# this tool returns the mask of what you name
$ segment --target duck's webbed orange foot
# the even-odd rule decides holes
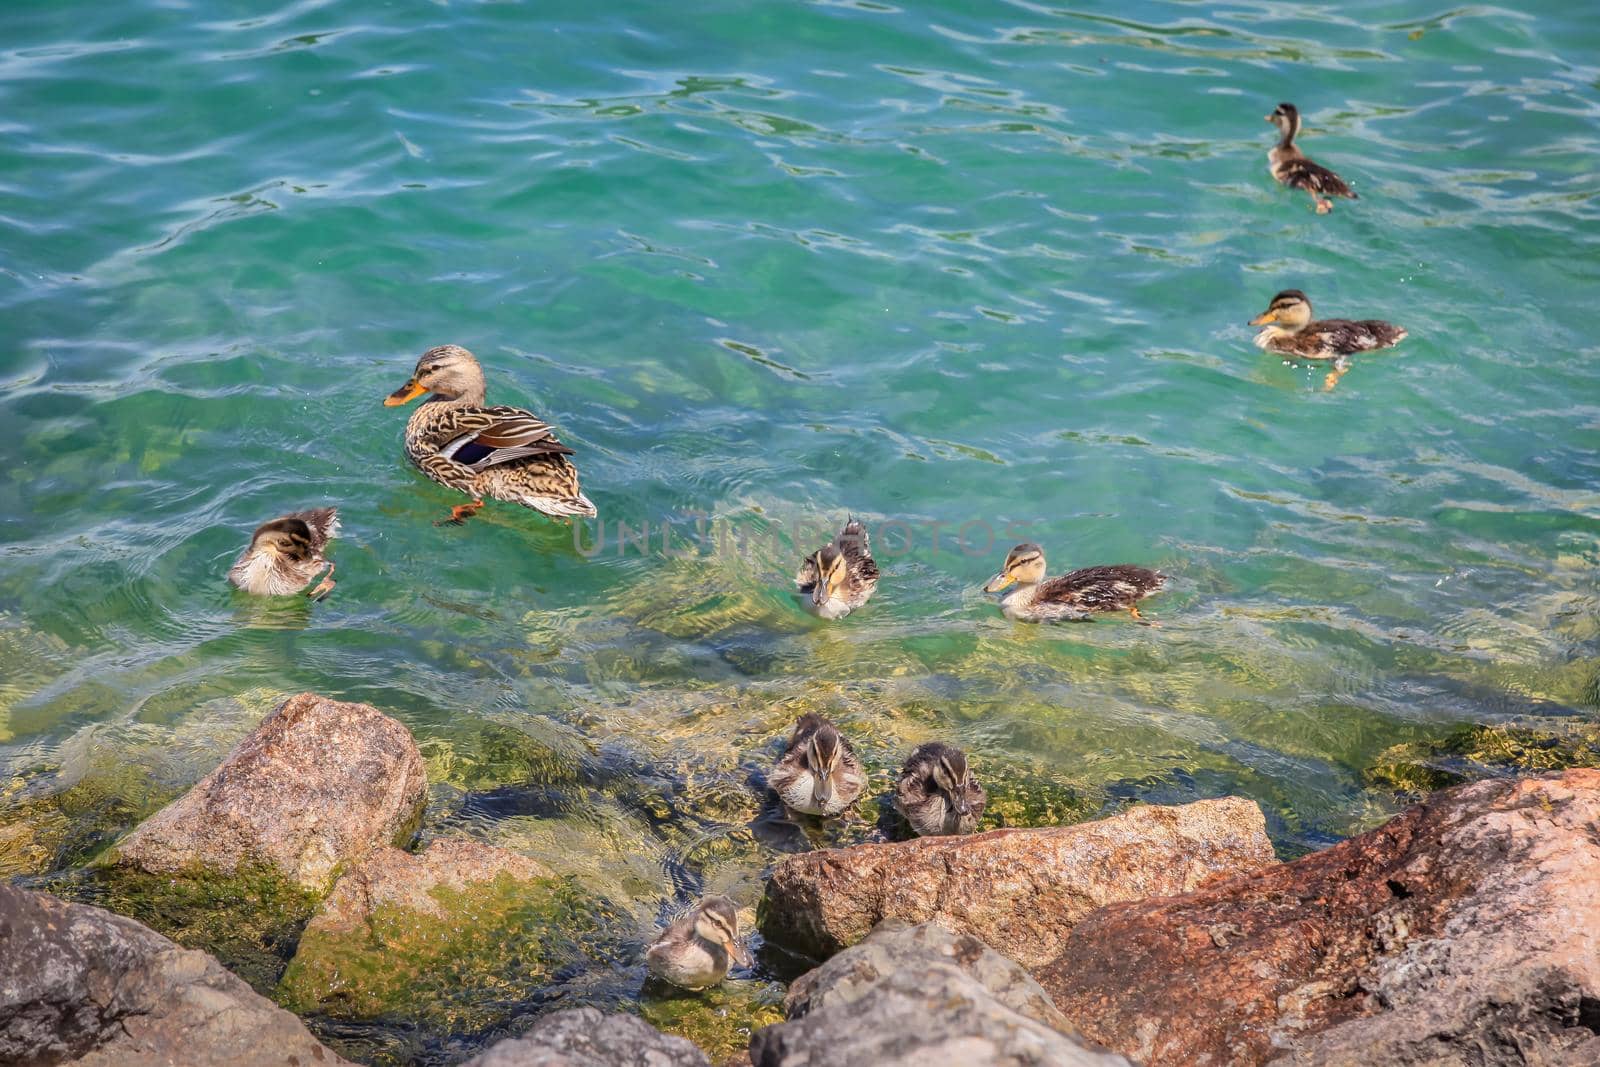
[[[307,592],[306,596],[314,602],[319,602],[325,599],[335,587],[336,583],[333,578],[334,570],[334,565],[330,563],[327,571],[318,585]]]
[[[1160,623],[1146,618],[1139,610],[1136,604],[1129,604],[1129,611],[1132,618],[1143,625],[1153,627],[1159,627]]]
[[[467,504],[453,506],[450,518],[435,521],[435,526],[447,525],[464,525],[466,521],[484,507],[484,502],[480,500],[475,500]]]
[[[1323,387],[1324,391],[1332,391],[1336,386],[1341,378],[1350,368],[1349,362],[1335,362],[1334,369],[1325,376]]]

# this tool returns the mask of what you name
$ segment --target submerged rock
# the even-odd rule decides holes
[[[1298,1065],[1499,1065],[1600,1063],[1600,809],[1600,770],[1571,770],[1544,778],[1479,782],[1438,794],[1373,831],[1287,864],[1277,864],[1170,899],[1113,905],[1087,918],[1073,930],[1059,959],[1037,973],[1063,1012],[1090,1036],[1153,1067],[1199,1063],[1258,1064],[1277,1058]]]
[[[1066,1024],[1041,989],[1020,967],[969,935],[956,935],[935,924],[910,925],[889,919],[861,942],[795,982],[786,1004],[791,1020],[757,1032],[749,1045],[753,1067],[928,1067],[952,1063],[968,1067],[1128,1067],[1124,1057],[1087,1048],[1059,1029]]]
[[[183,948],[128,918],[0,884],[0,1049],[0,1064],[74,1063],[94,1067],[275,1067],[337,1065],[346,1062],[316,1041],[297,1018],[263,998],[205,954]]]
[[[1055,828],[998,830],[970,837],[939,837],[805,853],[782,859],[768,881],[758,919],[766,939],[819,960],[863,939],[881,920],[892,917],[914,922],[934,920],[955,931],[976,936],[1029,969],[1055,959],[1069,930],[1087,913],[1103,904],[1187,891],[1214,874],[1250,871],[1274,859],[1259,808],[1247,799],[1226,798],[1173,807],[1137,807],[1105,820]]]
[[[502,1041],[466,1063],[462,1067],[711,1067],[705,1055],[689,1041],[660,1033],[635,1016],[621,1014],[605,1015],[595,1008],[576,1008],[544,1016],[523,1036]]]
[[[113,849],[113,860],[155,873],[188,873],[206,869],[232,871],[261,867],[274,868],[290,881],[311,891],[325,891],[339,868],[358,860],[374,847],[391,842],[416,819],[426,795],[423,760],[406,727],[365,704],[337,702],[307,692],[290,698],[233,749],[223,763],[177,800],[144,821]]]
[[[440,839],[419,855],[388,847],[377,851],[343,877],[306,928],[280,986],[281,999],[292,1009],[344,1018],[372,1018],[391,1013],[413,1018],[434,1029],[461,1031],[502,1024],[515,1012],[518,1000],[534,997],[560,967],[608,954],[607,934],[629,921],[570,880],[556,878],[538,861],[491,846],[460,839]]]
[[[1439,789],[1489,777],[1506,777],[1578,766],[1600,766],[1600,727],[1588,722],[1559,724],[1559,729],[1546,730],[1522,725],[1471,725],[1441,738],[1395,745],[1381,753],[1363,775],[1370,786],[1418,796]]]

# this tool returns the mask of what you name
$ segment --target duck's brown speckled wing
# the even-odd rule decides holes
[[[440,456],[479,472],[491,467],[532,456],[547,455],[571,455],[574,451],[557,440],[550,425],[528,411],[507,406],[485,408],[464,408],[451,411],[435,426]]]
[[[1114,610],[1123,608],[1160,589],[1165,583],[1166,577],[1158,572],[1131,564],[1120,564],[1084,568],[1042,583],[1036,600],[1045,602],[1077,605],[1094,610]]]
[[[1360,320],[1328,319],[1313,323],[1304,333],[1310,334],[1322,349],[1345,355],[1392,346],[1407,336],[1407,331],[1402,327],[1379,320]]]
[[[1327,168],[1305,157],[1300,157],[1284,161],[1275,173],[1279,181],[1288,186],[1307,190],[1323,195],[1344,197],[1355,200],[1359,198],[1343,179]]]
[[[879,571],[871,553],[867,530],[861,522],[851,519],[841,531],[834,542],[846,560],[849,573],[859,582],[869,583],[878,581]]]

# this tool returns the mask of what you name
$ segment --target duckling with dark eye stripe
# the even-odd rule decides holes
[[[807,713],[799,718],[784,752],[769,777],[770,786],[786,806],[795,811],[826,817],[842,814],[858,799],[866,783],[866,774],[853,749],[830,721],[814,713]]]
[[[236,587],[250,594],[280,596],[301,592],[326,567],[324,579],[306,595],[315,600],[324,599],[334,588],[334,564],[323,557],[324,550],[340,529],[337,511],[330,507],[292,513],[263,523],[254,533],[250,543],[228,571],[227,579]]]
[[[1312,199],[1317,214],[1329,213],[1333,206],[1326,196],[1338,196],[1354,200],[1359,198],[1346,182],[1331,170],[1309,159],[1293,143],[1301,128],[1300,115],[1295,105],[1286,102],[1279,104],[1273,112],[1266,116],[1266,121],[1273,123],[1280,130],[1280,140],[1269,152],[1269,164],[1272,175],[1280,184],[1304,190]]]
[[[987,805],[987,793],[971,773],[965,754],[959,749],[941,742],[929,742],[916,749],[905,763],[896,784],[893,801],[895,807],[919,836],[939,836],[971,833],[976,827]]]
[[[1046,563],[1042,548],[1036,544],[1024,543],[1010,550],[1001,571],[984,586],[986,592],[998,592],[1015,582],[1018,588],[1001,599],[1001,610],[1006,617],[1016,621],[1038,623],[1045,622],[1090,621],[1096,612],[1127,611],[1136,619],[1144,621],[1137,607],[1138,601],[1160,590],[1166,583],[1166,576],[1156,571],[1130,564],[1105,565],[1080,569],[1055,578],[1046,579]]]
[[[1312,360],[1333,360],[1334,370],[1325,377],[1325,388],[1331,390],[1350,366],[1348,357],[1354,354],[1394,346],[1409,335],[1405,328],[1380,320],[1313,319],[1312,307],[1305,293],[1295,288],[1276,293],[1265,312],[1250,321],[1250,325],[1265,327],[1253,339],[1257,347],[1282,354]]]
[[[646,967],[652,975],[685,989],[700,990],[720,983],[726,975],[731,961],[749,967],[750,957],[739,941],[737,910],[732,900],[721,894],[705,898],[670,924],[645,951]]]
[[[852,517],[835,539],[806,558],[797,573],[795,580],[806,610],[824,619],[837,620],[860,608],[870,599],[878,584],[879,572],[871,553],[866,527]]]

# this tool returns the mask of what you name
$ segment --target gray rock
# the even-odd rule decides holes
[[[333,1067],[347,1062],[317,1042],[297,1018],[263,998],[205,953],[184,949],[139,923],[101,910],[0,884],[0,1063],[25,1067],[70,1063],[98,1067]]]
[[[953,934],[932,923],[913,926],[892,920],[879,925],[866,939],[795,982],[785,1003],[789,1021],[756,1032],[749,1047],[752,1067],[936,1067],[947,1064],[969,1067],[1130,1067],[1123,1057],[1085,1046],[1058,1028],[1066,1025],[1038,985],[1019,967],[971,936]]]
[[[232,751],[222,764],[185,794],[142,823],[113,849],[112,859],[155,873],[182,873],[203,867],[231,872],[261,867],[275,869],[290,881],[316,892],[327,891],[337,870],[354,863],[374,847],[389,843],[417,817],[426,796],[425,767],[414,740],[403,725],[365,704],[337,702],[307,692],[290,698]]]
[[[937,923],[910,924],[894,918],[881,922],[864,940],[793,982],[783,1004],[790,1020],[850,1003],[870,994],[878,980],[901,969],[916,970],[937,962],[950,962],[987,989],[1000,1004],[1058,1031],[1071,1032],[1071,1028],[1041,987],[1020,965],[996,952],[974,936],[953,933]]]
[[[709,1061],[697,1047],[685,1039],[662,1034],[635,1016],[621,1014],[605,1015],[595,1008],[574,1008],[542,1017],[524,1036],[499,1042],[462,1067],[709,1067]]]

